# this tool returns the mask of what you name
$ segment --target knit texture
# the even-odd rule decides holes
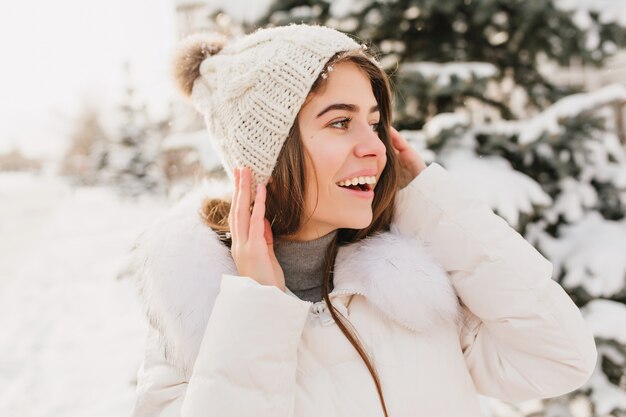
[[[322,285],[323,283],[323,272],[325,256],[329,245],[338,232],[336,230],[318,238],[308,241],[298,241],[279,239],[274,242],[274,250],[285,277],[285,284],[288,289],[301,299],[313,302],[321,301],[323,297]],[[332,291],[332,283],[331,283],[329,292]]]
[[[205,58],[200,65],[200,77],[194,81],[191,97],[195,107],[203,116],[210,134],[210,139],[229,177],[233,180],[233,168],[249,166],[253,174],[253,191],[257,183],[266,184],[276,164],[280,151],[312,85],[318,77],[331,57],[337,53],[362,48],[359,44],[346,35],[328,27],[304,25],[290,25],[281,27],[260,29],[228,44],[218,53]]]

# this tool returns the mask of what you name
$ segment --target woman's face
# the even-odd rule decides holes
[[[325,83],[319,91],[311,95],[299,112],[298,119],[303,146],[310,157],[306,164],[305,220],[309,219],[293,238],[300,240],[314,239],[339,228],[363,229],[372,222],[372,205],[376,183],[386,163],[385,145],[379,137],[377,131],[380,115],[369,77],[353,63],[345,62],[334,66]],[[346,186],[346,181],[359,181],[359,185]]]

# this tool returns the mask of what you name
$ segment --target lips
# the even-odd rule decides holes
[[[336,183],[337,186],[352,196],[359,197],[365,199],[372,199],[374,195],[374,190],[377,180],[376,176],[379,171],[375,168],[367,168],[352,172]]]

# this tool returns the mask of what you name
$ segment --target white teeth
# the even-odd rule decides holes
[[[376,180],[375,176],[361,176],[359,177],[353,177],[355,178],[345,180],[338,183],[339,186],[347,186],[361,184],[375,184]]]

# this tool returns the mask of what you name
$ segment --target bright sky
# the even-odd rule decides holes
[[[129,60],[132,65],[132,81],[146,99],[152,114],[163,112],[164,104],[174,91],[169,76],[168,59],[176,39],[176,25],[173,2],[169,0],[12,0],[0,2],[0,50],[3,54],[0,69],[0,153],[17,147],[27,154],[35,156],[57,156],[63,151],[68,130],[87,96],[105,110],[120,101],[121,87],[124,83],[122,62]]]

